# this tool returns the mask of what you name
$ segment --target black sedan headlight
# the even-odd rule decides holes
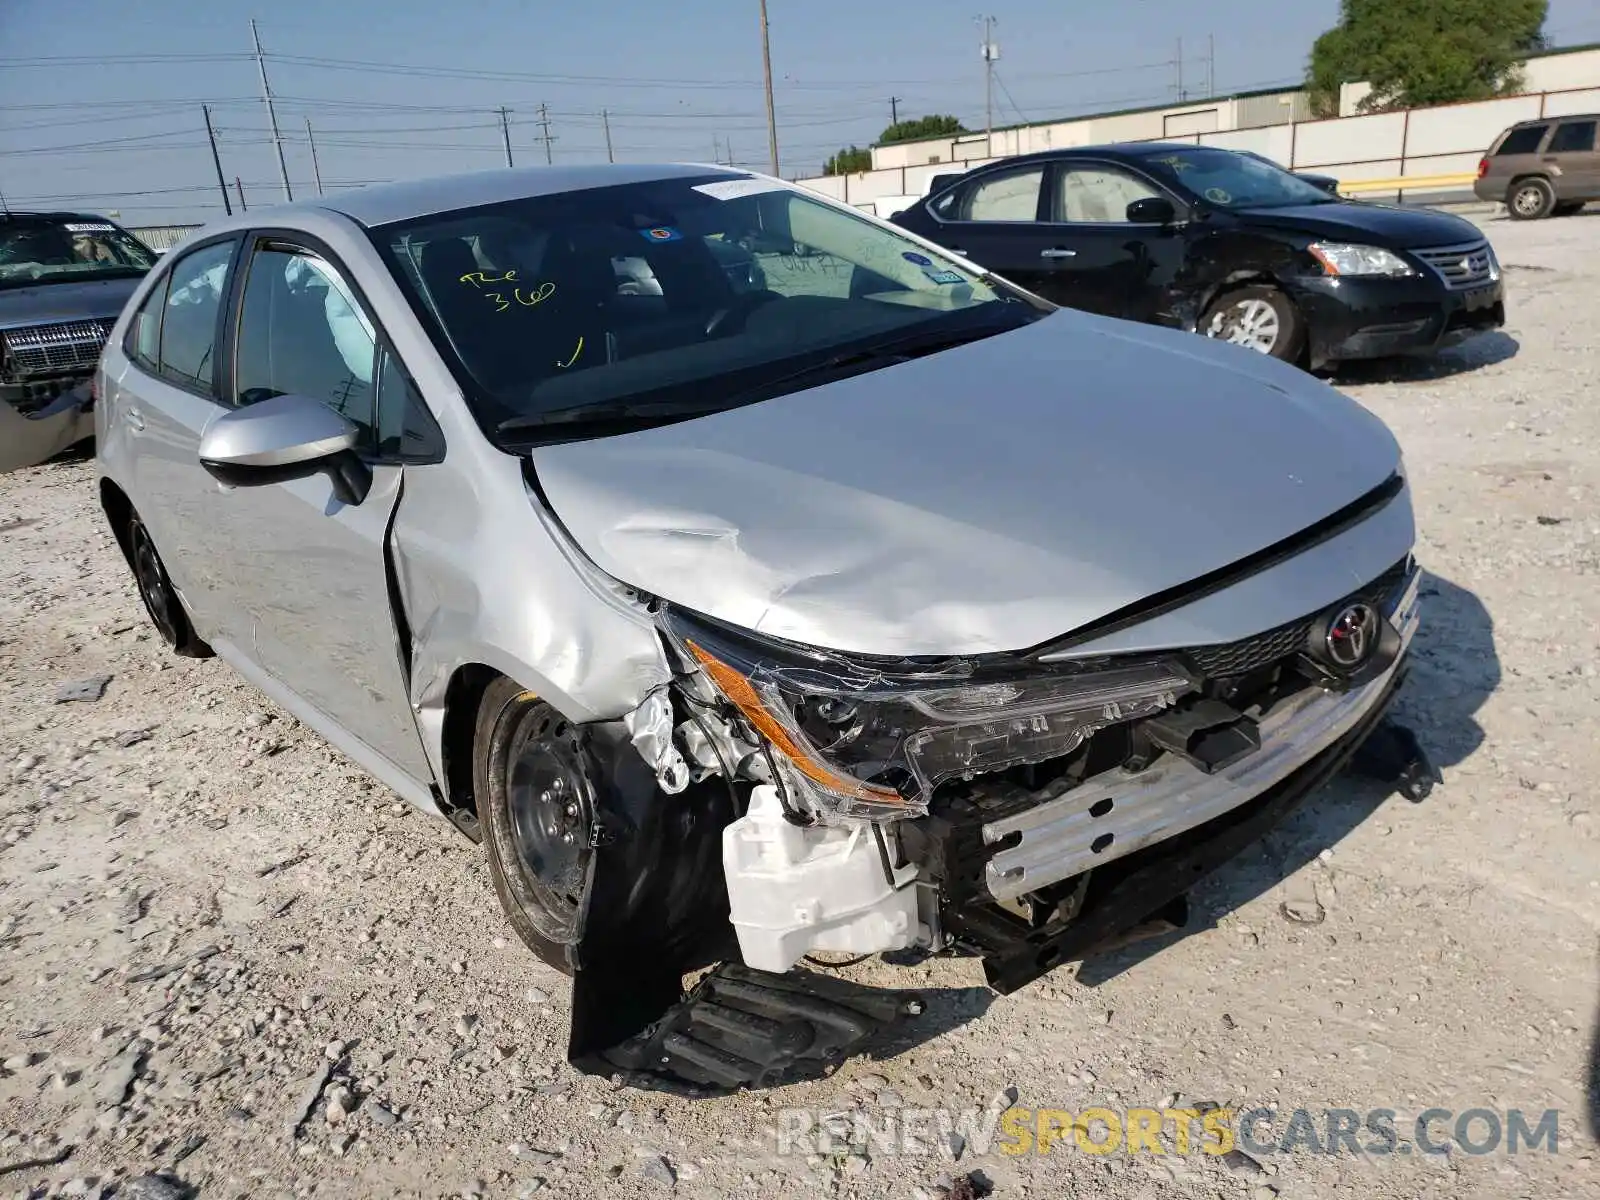
[[[892,821],[926,814],[933,790],[948,779],[973,777],[1070,755],[1100,728],[1149,715],[1171,705],[1195,685],[1179,668],[1162,662],[1123,666],[1009,669],[968,660],[871,660],[764,638],[668,608],[662,625],[687,662],[698,667],[768,746],[786,791],[818,814]]]

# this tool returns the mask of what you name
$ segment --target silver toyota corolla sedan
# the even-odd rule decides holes
[[[829,973],[847,954],[957,952],[981,955],[991,985],[1008,992],[1175,907],[1194,880],[1245,845],[1348,761],[1384,717],[1418,621],[1412,508],[1397,443],[1376,417],[1310,376],[1254,353],[1168,331],[1061,310],[922,240],[801,188],[725,168],[677,164],[503,171],[373,188],[235,218],[200,231],[150,273],[113,330],[96,383],[101,500],[157,629],[179,654],[216,655],[404,797],[482,843],[507,918],[535,953],[575,978],[570,1055],[581,1065],[684,1086],[731,1087],[781,1077],[849,1052],[918,1003]],[[1385,724],[1415,795],[1432,774],[1412,740]]]

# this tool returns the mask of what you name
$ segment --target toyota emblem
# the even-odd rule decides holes
[[[1353,603],[1340,610],[1330,622],[1325,638],[1326,649],[1330,661],[1340,668],[1351,669],[1360,665],[1372,655],[1378,643],[1379,625],[1377,614],[1371,606],[1364,603]]]

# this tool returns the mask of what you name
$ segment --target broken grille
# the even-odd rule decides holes
[[[1185,652],[1187,657],[1207,678],[1217,679],[1240,675],[1271,665],[1298,652],[1306,646],[1316,615],[1312,615],[1251,637],[1232,643],[1191,648]],[[1407,576],[1408,561],[1402,561],[1369,584],[1344,599],[1340,604],[1363,601],[1379,608]]]
[[[1496,275],[1494,254],[1487,240],[1461,245],[1414,251],[1417,256],[1441,276],[1450,289],[1459,290],[1480,286],[1493,281]]]
[[[16,371],[20,374],[93,369],[114,323],[107,318],[29,327],[6,331],[3,335],[7,351]]]

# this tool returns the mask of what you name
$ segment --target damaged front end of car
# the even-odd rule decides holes
[[[583,936],[576,950],[571,1060],[581,1067],[658,1085],[722,1090],[827,1070],[921,1006],[917,997],[817,973],[818,955],[914,951],[977,954],[992,988],[1007,993],[1140,927],[1181,927],[1185,894],[1199,878],[1255,839],[1344,765],[1385,717],[1418,624],[1419,570],[1409,557],[1331,606],[1237,644],[1074,659],[1045,648],[1012,654],[889,659],[819,650],[748,632],[661,601],[653,606],[673,678],[613,727],[608,793],[597,806]],[[1378,766],[1419,799],[1435,776],[1412,738],[1398,735],[1399,756]],[[722,963],[687,990],[684,976]]]

